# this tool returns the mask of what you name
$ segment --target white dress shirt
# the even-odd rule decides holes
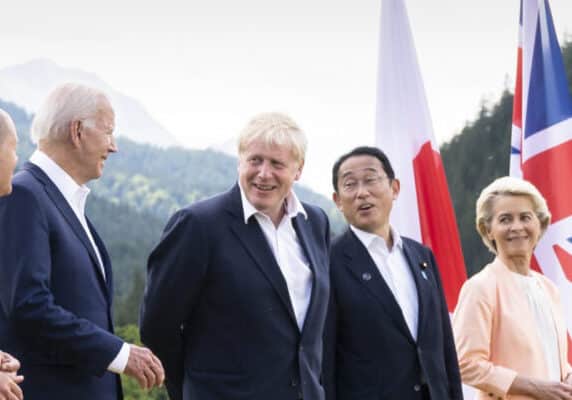
[[[548,369],[548,374],[550,381],[559,382],[561,378],[561,374],[560,355],[558,341],[558,337],[549,299],[537,279],[532,275],[527,276],[511,271],[520,283],[529,303],[533,315],[536,322],[537,331],[543,350],[544,355]]]
[[[254,215],[262,230],[269,244],[278,265],[285,279],[299,329],[302,330],[310,301],[313,282],[313,274],[293,227],[291,219],[302,213],[306,219],[307,213],[292,190],[286,200],[285,213],[277,228],[268,216],[257,210],[247,199],[242,188],[240,188],[245,224],[247,224],[250,217]]]
[[[43,171],[59,190],[78,219],[91,243],[99,264],[100,271],[105,279],[105,272],[100,252],[89,229],[85,215],[85,205],[90,189],[84,185],[78,185],[69,174],[48,156],[40,150],[36,150],[28,160],[37,166]],[[128,360],[130,351],[128,343],[124,343],[118,354],[108,367],[108,370],[115,373],[123,373]]]
[[[403,252],[403,243],[400,236],[395,229],[391,228],[391,234],[393,238],[393,245],[391,249],[388,249],[385,240],[379,236],[359,229],[351,225],[349,226],[367,250],[384,280],[389,287],[403,314],[406,323],[413,338],[417,341],[418,325],[418,297],[417,290],[413,276],[407,261]]]

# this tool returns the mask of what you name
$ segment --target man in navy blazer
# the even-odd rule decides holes
[[[83,211],[89,189],[84,184],[101,176],[106,158],[117,150],[113,136],[114,113],[107,97],[98,90],[77,84],[65,84],[55,89],[37,113],[32,124],[32,137],[38,144],[37,150],[14,178],[12,194],[0,200],[0,347],[20,359],[25,380],[22,385],[26,400],[47,399],[116,400],[122,397],[118,373],[124,372],[134,377],[146,388],[161,383],[163,371],[159,360],[147,349],[128,344],[114,335],[111,310],[113,287],[111,264],[105,246]]]
[[[331,252],[331,304],[328,318],[326,338],[328,400],[429,400],[462,399],[461,383],[451,326],[437,266],[431,250],[415,241],[401,236],[390,224],[390,213],[393,201],[397,199],[400,185],[388,159],[381,150],[371,147],[358,147],[338,159],[333,168],[334,200],[350,225],[349,229],[333,242]]]
[[[5,196],[10,194],[12,190],[12,175],[17,164],[18,158],[16,152],[18,139],[16,129],[12,119],[6,111],[0,109],[0,197]],[[23,381],[23,376],[16,374],[20,367],[19,361],[7,353],[0,351],[0,400],[9,399],[15,399],[19,400],[23,399],[23,394],[18,384]]]
[[[294,181],[299,179],[303,167],[306,142],[304,134],[290,118],[280,113],[259,114],[246,127],[239,139],[238,184],[228,191],[180,210],[170,219],[160,242],[149,257],[147,286],[141,313],[141,340],[157,354],[165,366],[167,387],[173,400],[296,400],[324,400],[324,390],[321,383],[322,361],[322,337],[329,295],[328,264],[329,227],[327,217],[321,209],[299,201],[292,190]]]

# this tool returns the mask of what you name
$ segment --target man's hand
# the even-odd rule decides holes
[[[9,354],[0,351],[0,371],[2,371],[12,373],[16,373],[20,367],[20,364],[18,360]]]
[[[148,349],[131,344],[129,358],[124,373],[129,376],[135,378],[143,389],[150,389],[163,383],[165,375],[163,367],[159,359]]]
[[[17,385],[22,382],[24,378],[21,376],[17,376],[15,373],[0,371],[0,400],[23,400],[23,394],[21,388]]]

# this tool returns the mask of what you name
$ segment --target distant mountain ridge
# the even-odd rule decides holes
[[[119,135],[140,143],[147,143],[163,147],[180,145],[178,141],[160,123],[156,121],[138,101],[115,90],[102,80],[95,74],[72,68],[66,68],[46,59],[37,59],[28,62],[0,69],[0,98],[19,105],[32,115],[39,107],[49,92],[57,85],[69,81],[81,83],[98,88],[108,94],[116,112],[116,131]]]
[[[158,240],[168,217],[176,210],[186,206],[193,202],[226,190],[233,185],[237,178],[237,159],[222,153],[211,150],[190,150],[177,147],[163,148],[134,142],[125,138],[118,138],[118,144],[120,151],[107,159],[103,178],[88,184],[93,189],[87,203],[88,215],[105,241],[112,259],[115,273],[116,319],[119,324],[134,323],[137,319],[137,309],[142,292],[147,257]],[[0,100],[0,108],[5,109],[13,118],[19,133],[18,153],[21,164],[27,160],[34,149],[28,134],[32,116],[19,106]],[[329,216],[333,232],[340,232],[346,224],[332,201],[300,185],[296,185],[295,190],[302,200],[322,207]]]

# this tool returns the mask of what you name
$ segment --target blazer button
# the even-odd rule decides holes
[[[414,391],[419,392],[421,390],[421,386],[419,384],[415,384],[413,387]]]

